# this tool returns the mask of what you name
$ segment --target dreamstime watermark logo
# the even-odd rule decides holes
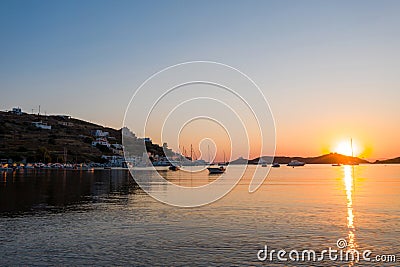
[[[155,158],[147,139],[138,137],[150,137],[158,143],[163,144],[163,151],[169,162],[182,166],[181,171],[188,172],[195,172],[206,168],[192,168],[194,157],[191,150],[196,150],[202,159],[207,158],[204,147],[208,148],[208,160],[212,162],[222,155],[222,151],[229,156],[229,161],[240,156],[244,158],[261,155],[269,155],[266,161],[272,163],[275,152],[275,125],[273,116],[265,95],[252,79],[237,69],[221,63],[206,61],[193,61],[170,66],[156,73],[147,79],[134,93],[126,109],[123,125],[123,138],[124,156],[133,177],[140,187],[152,197],[164,203],[182,207],[192,207],[204,205],[217,200],[227,194],[241,179],[246,169],[246,165],[238,165],[233,172],[230,165],[226,167],[226,172],[216,179],[205,185],[194,187],[187,187],[175,184],[161,176],[149,161]],[[253,172],[248,192],[256,191],[269,173],[270,165],[266,168],[258,168]],[[135,172],[142,166],[148,167],[146,175],[139,175]],[[185,151],[190,149],[190,163]]]
[[[329,247],[321,251],[317,251],[310,249],[304,249],[298,250],[294,249],[289,251],[282,249],[278,250],[274,249],[270,249],[266,244],[263,249],[262,249],[257,252],[257,258],[259,261],[280,262],[285,262],[289,261],[296,262],[320,262],[324,261],[355,262],[361,262],[359,261],[378,263],[392,263],[397,261],[396,255],[392,254],[375,254],[375,256],[371,250],[364,250],[360,251],[354,248],[349,248],[346,240],[341,238],[336,241],[336,248]]]

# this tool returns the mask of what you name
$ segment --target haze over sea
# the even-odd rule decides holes
[[[336,249],[336,241],[341,238],[359,250],[370,249],[374,254],[400,254],[400,213],[398,207],[400,200],[400,165],[366,165],[333,167],[329,165],[307,165],[299,168],[283,167],[271,170],[270,175],[258,191],[249,195],[248,186],[252,171],[258,166],[249,166],[243,178],[233,191],[219,201],[199,208],[176,208],[157,202],[141,190],[126,170],[97,170],[93,171],[47,170],[4,172],[0,183],[0,237],[1,265],[101,265],[204,266],[238,265],[297,266],[376,266],[376,263],[358,262],[259,262],[256,253],[266,245],[272,249],[298,250],[309,249],[320,251],[329,247]],[[192,173],[166,171],[161,173],[166,179],[179,185],[196,186],[208,183],[219,176],[210,176],[207,171]],[[134,175],[148,175],[147,171],[137,171]],[[163,190],[163,186],[155,185],[151,190]],[[235,172],[235,165],[225,175]],[[393,263],[384,266],[397,266]]]

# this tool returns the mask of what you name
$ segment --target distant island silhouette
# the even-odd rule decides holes
[[[340,154],[336,153],[330,153],[328,154],[322,155],[314,157],[299,157],[275,156],[272,161],[272,157],[268,156],[259,157],[251,160],[249,160],[249,164],[258,164],[262,160],[268,163],[275,162],[283,164],[287,164],[293,160],[297,160],[303,162],[307,164],[347,164],[351,163],[364,164],[370,164],[371,162],[357,157],[353,157]]]
[[[400,164],[400,157],[398,157],[396,158],[384,160],[378,160],[373,163],[380,164]]]

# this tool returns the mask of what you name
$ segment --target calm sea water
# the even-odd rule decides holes
[[[332,167],[327,165],[308,165],[300,168],[282,167],[278,169],[272,169],[266,181],[256,193],[248,194],[248,186],[254,166],[250,167],[238,186],[224,198],[212,204],[197,208],[177,208],[162,204],[154,200],[137,187],[127,171],[120,170],[76,171],[55,171],[47,170],[11,173],[2,173],[0,184],[0,265],[118,265],[161,266],[237,266],[241,265],[288,266],[376,266],[380,264],[361,262],[334,262],[326,260],[322,262],[262,262],[257,259],[257,252],[266,245],[271,249],[299,250],[308,249],[319,252],[330,247],[337,250],[336,241],[343,237],[350,247],[361,251],[367,249],[376,254],[395,254],[400,261],[400,165],[369,165]],[[189,175],[181,171],[161,173],[169,180],[182,185],[196,185],[208,183],[212,179],[206,171]],[[398,262],[382,264],[381,266],[399,266]]]

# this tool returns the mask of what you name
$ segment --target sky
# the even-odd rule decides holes
[[[125,110],[134,92],[148,77],[164,68],[178,63],[195,60],[216,61],[235,67],[253,79],[261,89],[268,101],[276,123],[276,155],[315,156],[335,150],[339,143],[353,138],[360,151],[360,156],[371,159],[400,157],[400,126],[398,101],[400,97],[400,1],[144,1],[2,1],[0,3],[0,110],[6,110],[19,105],[27,113],[40,106],[43,114],[67,114],[107,126],[118,128],[122,126]]]

